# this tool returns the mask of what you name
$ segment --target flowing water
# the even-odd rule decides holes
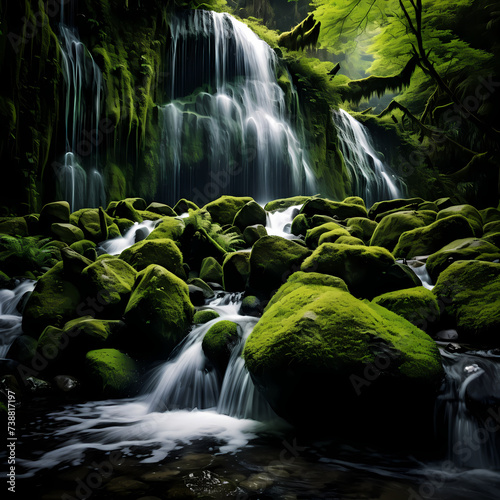
[[[373,146],[369,132],[366,128],[346,111],[340,109],[333,113],[333,120],[337,128],[340,148],[346,166],[351,178],[351,187],[352,195],[360,196],[364,199],[367,207],[378,201],[404,197],[406,193],[406,187],[402,180],[395,176],[390,170],[380,159]]]
[[[101,140],[99,128],[103,87],[102,73],[85,46],[79,39],[76,31],[61,23],[60,28],[60,43],[62,58],[62,67],[66,91],[65,104],[66,151],[61,167],[58,172],[60,197],[69,202],[72,210],[89,207],[105,206],[106,200],[104,184],[99,165],[99,144]]]
[[[158,221],[147,220],[140,223],[136,223],[128,229],[122,237],[113,238],[101,243],[98,248],[99,253],[104,253],[112,255],[119,255],[122,251],[147,237],[155,227]]]
[[[167,64],[171,76],[169,87],[170,102],[161,108],[161,161],[162,191],[160,197],[170,204],[185,196],[201,206],[222,194],[253,196],[258,201],[300,194],[314,194],[314,179],[308,163],[296,94],[290,85],[288,97],[278,83],[276,76],[279,69],[286,75],[286,70],[278,67],[278,60],[274,51],[245,25],[227,14],[199,10],[174,16],[170,23],[172,42]]]

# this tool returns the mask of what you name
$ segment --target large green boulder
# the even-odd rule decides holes
[[[94,315],[111,318],[121,317],[124,311],[129,298],[134,286],[137,275],[137,271],[131,266],[121,259],[108,257],[100,259],[86,267],[82,272],[82,280],[89,295],[96,298],[99,308]]]
[[[301,267],[302,271],[327,274],[341,278],[347,285],[351,293],[356,296],[370,299],[385,292],[415,286],[419,283],[410,279],[404,271],[396,264],[393,256],[385,249],[381,247],[369,247],[362,245],[358,245],[331,243],[323,243],[303,263]]]
[[[40,213],[39,223],[41,231],[45,234],[50,235],[51,227],[53,223],[70,223],[70,206],[68,202],[64,201],[58,201],[45,204]]]
[[[445,246],[437,252],[428,257],[426,264],[427,270],[433,282],[436,282],[441,272],[454,262],[460,260],[477,260],[494,261],[500,259],[500,249],[491,243],[482,239],[474,238],[465,238],[453,242]]]
[[[235,216],[244,205],[254,200],[250,197],[221,196],[220,198],[205,205],[204,207],[210,214],[213,222],[220,224],[222,226],[232,224]]]
[[[176,212],[168,205],[161,203],[155,202],[151,202],[146,209],[147,212],[150,212],[158,214],[162,216],[175,217],[177,216]]]
[[[338,235],[338,237],[343,236],[341,235],[350,236],[349,231],[339,224],[335,222],[327,222],[327,223],[317,226],[307,230],[305,238],[305,242],[308,247],[313,249],[317,247],[321,236],[326,233],[331,233],[330,236]]]
[[[231,321],[225,320],[221,320],[214,324],[205,335],[202,342],[202,349],[207,357],[221,374],[225,372],[233,349],[237,344],[239,340],[239,328],[237,324]]]
[[[294,197],[274,200],[267,203],[264,208],[267,211],[272,212],[270,211],[280,210],[282,211],[292,206],[297,206],[302,205],[311,198],[307,196],[296,196]]]
[[[100,398],[117,397],[129,397],[135,395],[138,388],[139,372],[135,362],[127,355],[115,349],[97,349],[90,351],[86,354],[85,373],[84,383],[89,391],[96,399]]]
[[[59,262],[39,279],[25,306],[22,324],[24,333],[38,337],[47,326],[52,325],[57,327],[61,327],[68,321],[78,316],[81,309],[87,307],[86,303],[81,300],[83,299],[80,288],[66,279],[62,262]]]
[[[343,203],[350,204],[356,204],[366,208],[365,202],[361,197],[357,196],[349,196],[343,200]]]
[[[372,236],[374,232],[378,225],[376,222],[366,218],[360,217],[355,217],[346,220],[346,228],[352,236],[360,239],[367,244],[369,243]]]
[[[491,221],[483,226],[484,236],[490,235],[493,234],[500,232],[500,221]]]
[[[199,207],[193,202],[189,200],[183,198],[179,200],[178,201],[173,208],[174,212],[179,216],[185,213],[188,213],[189,210],[199,210]]]
[[[483,222],[484,225],[495,221],[500,222],[500,210],[496,208],[490,207],[479,211],[481,215]]]
[[[426,256],[434,253],[446,245],[458,239],[466,238],[474,236],[472,228],[466,218],[461,215],[454,215],[438,220],[430,225],[404,232],[400,237],[393,253],[398,258],[410,258],[418,256]]]
[[[435,221],[436,215],[434,212],[422,211],[403,211],[391,214],[383,218],[376,228],[370,240],[370,245],[383,247],[391,251],[393,251],[402,233],[410,230],[427,226]]]
[[[482,217],[479,211],[471,205],[464,204],[462,205],[457,205],[446,208],[441,210],[437,215],[437,220],[443,219],[453,215],[462,215],[467,219],[471,226],[474,232],[474,236],[481,237],[483,233],[483,222]]]
[[[161,266],[152,264],[138,274],[136,285],[125,310],[124,319],[128,327],[129,337],[129,345],[134,347],[137,353],[149,357],[166,359],[175,346],[185,337],[192,322],[195,307],[190,303],[188,285],[174,274]]]
[[[250,257],[250,266],[249,287],[256,296],[263,295],[267,296],[279,288],[287,279],[289,275],[299,270],[301,263],[312,253],[309,249],[293,241],[277,236],[266,236],[259,239],[253,246]]]
[[[51,227],[51,232],[54,238],[65,243],[69,245],[85,239],[85,235],[81,229],[74,225],[69,223],[53,223]]]
[[[431,332],[439,321],[440,315],[440,308],[435,295],[429,290],[422,286],[385,293],[374,298],[373,303],[380,305],[401,316],[417,327],[427,332]]]
[[[183,257],[178,247],[172,239],[162,239],[144,240],[137,243],[126,249],[120,254],[120,258],[139,272],[152,264],[160,265],[176,275],[184,279],[186,277],[183,267]]]
[[[265,227],[267,216],[266,211],[256,202],[252,200],[245,204],[236,214],[232,223],[233,225],[237,227],[242,231],[248,226],[259,224]]]
[[[203,324],[208,322],[219,317],[219,313],[214,310],[208,309],[202,309],[204,310],[199,310],[194,314],[193,319],[193,323],[196,324]]]
[[[342,289],[317,283],[294,281],[292,276],[289,282],[283,285],[271,300],[247,341],[243,353],[246,365],[258,389],[278,414],[301,429],[337,434],[339,428],[344,432],[351,432],[358,437],[382,433],[397,440],[408,435],[408,425],[416,431],[425,430],[431,438],[435,396],[444,375],[438,348],[431,338],[406,320],[382,307],[358,300]]]
[[[213,257],[205,257],[202,262],[200,271],[199,276],[203,281],[217,283],[222,285],[223,281],[223,272],[221,264]]]
[[[140,208],[136,208],[131,201],[123,200],[118,202],[112,211],[112,216],[118,218],[123,219],[127,219],[133,222],[143,222],[143,219],[139,213]]]
[[[113,220],[102,208],[96,209],[91,209],[87,208],[85,209],[81,209],[71,214],[70,219],[71,223],[78,226],[83,232],[86,239],[99,243],[108,239],[108,226],[113,225]]]
[[[223,269],[223,287],[226,292],[239,292],[244,291],[247,285],[250,272],[250,252],[232,252],[227,254],[224,259],[222,267]]]
[[[370,208],[368,213],[371,220],[375,220],[379,215],[396,210],[404,209],[405,210],[413,210],[417,208],[420,204],[424,202],[423,198],[414,197],[416,198],[386,200],[374,203]]]
[[[182,220],[172,217],[162,217],[161,221],[146,238],[147,240],[160,239],[171,239],[178,242],[181,237],[184,230],[184,224]]]
[[[92,264],[92,261],[79,253],[73,249],[69,247],[61,248],[61,255],[63,264],[64,274],[67,279],[72,282],[77,283],[79,278],[83,271],[86,267]]]
[[[13,236],[24,236],[28,235],[28,226],[25,218],[21,217],[2,217],[0,220],[0,234],[5,234]]]
[[[355,217],[367,217],[367,212],[365,207],[357,204],[337,202],[321,198],[312,198],[306,202],[301,209],[300,213],[304,214],[309,217],[315,215],[325,215],[337,219],[342,220]]]
[[[264,236],[268,235],[266,228],[260,224],[255,225],[246,227],[243,232],[243,239],[248,247],[252,247],[258,239]]]
[[[444,313],[444,320],[449,324],[456,327],[460,338],[488,347],[500,347],[500,264],[476,260],[455,262],[441,273],[433,290],[439,302],[445,306]]]
[[[308,217],[304,214],[299,214],[294,217],[292,222],[291,229],[291,234],[297,236],[301,235],[305,235],[310,226]]]

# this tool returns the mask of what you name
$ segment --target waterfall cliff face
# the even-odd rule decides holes
[[[307,158],[299,120],[294,123],[288,113],[285,93],[277,82],[278,61],[274,52],[245,25],[226,14],[203,11],[194,11],[172,18],[170,26],[172,39],[168,62],[170,102],[160,109],[161,137],[161,198],[171,203],[183,196],[203,204],[222,194],[249,195],[258,200],[264,200],[297,194],[313,194],[314,182]]]
[[[72,210],[88,207],[97,207],[106,203],[104,185],[99,166],[99,124],[103,86],[102,73],[85,46],[79,39],[76,32],[62,23],[60,29],[60,35],[63,73],[65,86],[65,110],[66,152],[58,173],[60,197],[70,203]]]
[[[406,186],[401,179],[394,175],[386,165],[381,161],[373,147],[369,131],[346,111],[340,109],[333,113],[333,119],[337,129],[340,149],[351,178],[351,194],[364,198],[367,207],[378,201],[399,198],[406,196]]]

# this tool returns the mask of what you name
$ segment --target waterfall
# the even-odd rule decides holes
[[[103,82],[102,73],[83,43],[79,39],[75,31],[61,23],[60,30],[62,65],[66,93],[65,104],[66,151],[62,167],[59,172],[59,188],[61,197],[69,202],[72,210],[88,207],[105,206],[106,200],[103,180],[99,167],[99,143],[102,139],[99,128]]]
[[[278,62],[276,54],[245,25],[227,14],[197,10],[171,18],[170,26],[172,41],[167,64],[171,75],[168,92],[171,101],[160,109],[161,137],[161,191],[157,196],[167,202],[174,202],[181,197],[186,197],[202,205],[222,194],[247,195],[262,201],[274,198],[314,192],[314,180],[303,145],[303,129],[298,116],[298,107],[288,114],[285,93],[277,82]],[[297,98],[290,84],[292,107]],[[296,123],[291,124],[291,114],[296,117]]]
[[[394,175],[390,170],[379,158],[373,146],[369,132],[364,126],[344,110],[333,111],[333,120],[337,128],[340,149],[346,166],[351,178],[352,185],[351,190],[353,195],[363,197],[368,208],[377,201],[404,197],[406,193],[406,187],[402,180]]]
[[[462,353],[450,353],[442,351],[446,379],[436,407],[436,423],[439,434],[444,435],[447,445],[448,457],[456,466],[491,469],[500,468],[500,441],[499,437],[500,423],[500,393],[498,387],[498,382],[500,375],[500,355],[491,352],[481,351]]]

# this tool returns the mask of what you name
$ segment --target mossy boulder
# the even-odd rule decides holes
[[[86,238],[85,237],[83,231],[79,228],[69,223],[53,223],[51,227],[51,232],[54,237],[59,240],[69,245],[82,240]]]
[[[81,240],[70,245],[71,249],[76,251],[81,255],[85,256],[90,259],[89,252],[93,250],[95,254],[96,243],[92,242],[89,240]]]
[[[219,313],[213,310],[209,309],[198,310],[194,315],[193,320],[194,325],[195,324],[203,324],[208,322],[219,317]]]
[[[24,217],[2,217],[0,220],[0,234],[5,234],[13,236],[27,236],[29,233],[28,229],[28,225]]]
[[[500,347],[500,264],[475,260],[470,261],[457,261],[452,264],[440,274],[433,292],[441,303],[445,305],[444,320],[449,324],[456,327],[460,338],[491,347]]]
[[[116,218],[123,219],[127,219],[133,222],[139,222],[137,223],[143,222],[143,219],[139,213],[137,208],[135,208],[132,202],[124,200],[119,201],[112,211],[112,216]]]
[[[40,228],[44,234],[50,235],[51,227],[53,223],[70,223],[70,206],[68,202],[64,201],[58,201],[45,204],[41,211],[39,220]]]
[[[367,217],[368,215],[365,207],[358,204],[337,202],[321,198],[312,198],[306,202],[301,209],[300,213],[304,214],[309,217],[311,217],[316,214],[319,215],[325,215],[337,219],[342,220],[355,217]]]
[[[362,245],[355,245],[331,243],[323,243],[302,263],[301,270],[308,272],[316,272],[336,276],[344,280],[352,294],[356,296],[370,299],[385,292],[412,286],[412,282],[408,280],[406,274],[402,274],[393,257],[387,250],[381,247],[369,247]]]
[[[189,200],[183,198],[179,200],[178,201],[173,208],[174,212],[179,216],[185,213],[188,213],[190,209],[191,210],[199,210],[199,207],[193,202]]]
[[[435,295],[429,290],[422,286],[412,288],[394,291],[379,296],[374,298],[373,303],[377,304],[401,316],[422,330],[428,332],[432,332],[440,317],[440,308]]]
[[[231,321],[225,320],[221,320],[214,324],[205,335],[202,342],[202,347],[205,354],[219,372],[223,374],[227,367],[233,349],[239,341],[239,328],[237,324]]]
[[[310,248],[315,248],[318,246],[320,237],[325,233],[332,232],[332,237],[334,234],[338,234],[340,238],[341,235],[350,236],[350,233],[344,227],[339,224],[335,222],[329,222],[312,228],[307,230],[305,240],[306,245]]]
[[[26,304],[23,316],[22,326],[25,333],[33,336],[38,337],[45,328],[50,325],[61,327],[68,321],[79,315],[79,311],[83,304],[82,299],[81,291],[77,286],[66,279],[64,272],[63,263],[59,262],[39,279]]]
[[[364,241],[358,238],[356,238],[352,236],[341,235],[335,242],[339,244],[358,245],[365,245]]]
[[[203,281],[217,283],[222,285],[223,281],[223,270],[221,264],[213,257],[205,257],[202,262],[200,271],[199,276]]]
[[[191,278],[187,281],[188,285],[192,285],[196,287],[201,290],[205,299],[209,299],[214,297],[216,295],[215,294],[213,290],[205,281],[198,277],[194,277],[196,278]]]
[[[500,210],[496,208],[490,207],[479,211],[483,221],[484,226],[485,225],[491,222],[495,221],[500,222]]]
[[[85,268],[92,264],[92,261],[69,247],[61,249],[61,255],[63,264],[64,274],[67,279],[75,283],[78,283],[78,279]]]
[[[183,257],[178,247],[172,239],[162,239],[144,240],[137,243],[126,249],[120,254],[120,258],[138,271],[141,271],[153,263],[161,266],[183,279],[186,277],[183,267]]]
[[[473,237],[473,230],[466,218],[461,215],[454,215],[438,220],[427,226],[415,229],[402,233],[394,250],[394,255],[399,258],[410,258],[418,256],[426,256],[436,252],[446,245],[458,239]]]
[[[488,233],[487,235],[483,235],[483,240],[489,243],[490,243],[498,248],[500,248],[500,230],[499,232],[493,233]]]
[[[305,236],[306,232],[310,228],[308,216],[307,218],[305,214],[299,214],[293,218],[291,229],[291,234],[297,236],[301,235]]]
[[[263,311],[264,307],[263,302],[257,297],[252,295],[248,295],[243,299],[240,307],[239,314],[249,316],[260,317]]]
[[[126,308],[124,318],[130,332],[129,345],[134,346],[138,353],[149,357],[166,359],[175,346],[185,337],[192,322],[194,308],[189,299],[189,292],[187,284],[175,275],[161,266],[152,264],[138,274],[136,284]],[[141,341],[137,343],[136,332],[141,332]]]
[[[217,223],[223,226],[227,224],[232,224],[235,216],[244,205],[254,200],[250,197],[223,196],[205,205],[204,207],[210,214],[213,222]]]
[[[250,252],[232,252],[227,254],[224,259],[222,267],[223,269],[223,286],[225,291],[230,292],[237,292],[244,291],[247,285],[250,272]]]
[[[289,275],[300,269],[301,262],[312,253],[309,249],[293,241],[277,236],[265,236],[257,241],[253,247],[250,256],[250,267],[249,286],[250,290],[258,296],[262,294],[267,296],[279,288],[285,282]]]
[[[483,226],[483,232],[484,236],[490,235],[493,234],[500,232],[500,221],[493,221],[488,223]]]
[[[334,434],[339,427],[358,436],[383,433],[397,439],[411,425],[415,424],[418,431],[425,428],[431,436],[435,395],[443,376],[440,354],[435,343],[429,336],[401,317],[379,306],[361,301],[339,288],[317,284],[287,282],[274,296],[247,341],[243,353],[246,365],[258,389],[278,414],[300,428]]]
[[[388,212],[401,209],[410,210],[414,210],[418,208],[419,204],[424,202],[423,198],[415,197],[414,198],[386,200],[374,203],[370,208],[368,214],[370,219],[375,220],[377,216],[382,214]]]
[[[368,244],[374,232],[378,225],[377,223],[369,219],[360,217],[354,217],[346,220],[346,228],[353,237],[361,239],[364,242]]]
[[[342,203],[359,205],[366,208],[365,202],[361,197],[355,196],[351,196],[346,198],[342,201],[344,202]]]
[[[324,243],[336,243],[339,238],[346,237],[350,237],[350,234],[344,227],[336,225],[338,226],[334,229],[330,230],[326,232],[320,232],[320,236],[317,242],[316,247],[321,245]],[[313,231],[322,227],[324,226],[319,226],[319,228],[315,228],[309,231]]]
[[[481,237],[483,233],[483,222],[482,217],[479,211],[471,205],[464,204],[462,205],[457,205],[449,207],[440,211],[437,215],[437,220],[441,220],[450,216],[455,215],[461,215],[467,219],[471,226],[474,232],[474,236]]]
[[[259,239],[264,236],[268,235],[266,228],[260,224],[250,226],[246,227],[243,232],[243,238],[246,244],[250,247]]]
[[[183,253],[185,259],[192,269],[199,269],[203,260],[207,257],[212,257],[220,263],[222,263],[227,252],[219,245],[205,229],[201,228],[193,233],[190,227],[183,235],[182,243]]]
[[[264,208],[267,211],[271,212],[277,210],[284,210],[292,206],[297,206],[302,205],[311,198],[307,196],[296,196],[294,197],[274,200],[267,203]]]
[[[176,217],[177,213],[173,210],[173,208],[168,205],[162,203],[156,202],[152,202],[147,206],[146,211],[158,214],[161,216]]]
[[[171,239],[178,242],[181,237],[184,230],[184,223],[182,220],[172,217],[162,217],[161,221],[146,238],[147,240],[162,239]]]
[[[426,262],[427,270],[434,283],[436,281],[441,272],[454,262],[460,260],[477,260],[494,261],[500,259],[500,249],[491,243],[482,239],[474,238],[465,238],[453,242],[445,246],[437,252],[431,255]]]
[[[252,226],[258,224],[265,226],[266,224],[267,214],[265,210],[256,202],[252,200],[245,204],[235,215],[232,223],[242,231],[248,226]]]
[[[383,218],[376,228],[370,240],[370,245],[383,247],[392,252],[397,244],[401,235],[407,231],[427,226],[435,222],[436,214],[433,212],[421,211],[423,212],[411,211],[403,211],[391,214]]]
[[[82,230],[86,239],[99,243],[108,239],[108,224],[112,224],[112,219],[104,212],[102,208],[97,209],[84,209],[79,212],[78,220],[77,224]]]
[[[89,295],[97,301],[98,308],[93,314],[101,317],[121,317],[124,311],[129,298],[134,286],[137,275],[137,271],[131,266],[121,259],[105,257],[91,264],[82,271],[82,280]]]
[[[90,351],[86,354],[85,373],[84,383],[95,398],[120,397],[129,397],[136,394],[138,385],[139,375],[138,369],[134,360],[127,355],[115,349],[99,349]]]
[[[118,217],[114,219],[114,223],[115,223],[119,230],[121,235],[123,235],[135,224],[132,220],[125,218],[120,218]]]

